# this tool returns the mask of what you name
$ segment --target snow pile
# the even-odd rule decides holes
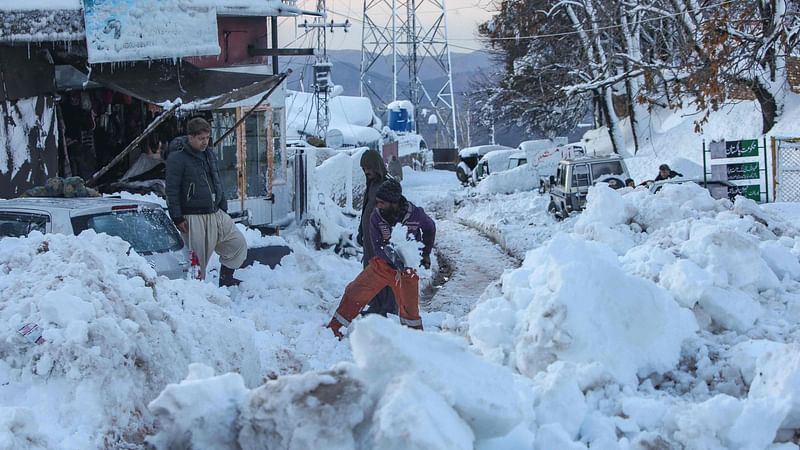
[[[394,226],[391,233],[390,242],[392,246],[402,259],[405,267],[414,268],[419,268],[421,261],[421,252],[424,246],[422,242],[417,241],[408,233],[408,228],[399,223]]]
[[[685,448],[798,449],[791,441],[799,426],[800,349],[796,324],[800,317],[800,232],[780,215],[797,210],[786,205],[763,207],[748,199],[715,200],[697,183],[669,184],[656,194],[643,187],[613,190],[602,184],[591,189],[585,211],[557,225],[563,231],[528,253],[522,267],[503,275],[501,291],[481,301],[469,315],[468,336],[477,350],[493,361],[507,365],[531,380],[535,417],[529,428],[536,433],[536,448]],[[519,209],[524,202],[517,195],[478,197],[459,211],[459,217],[468,217],[485,227],[493,224],[501,239],[516,235],[521,218],[512,217],[507,226],[488,212]],[[545,212],[532,213],[528,221],[538,224]]]
[[[371,316],[358,321],[350,338],[356,364],[344,363],[328,370],[282,377],[247,392],[237,373],[213,377],[209,368],[195,366],[187,379],[176,385],[170,385],[150,405],[162,425],[150,442],[160,449],[181,447],[226,449],[299,448],[351,449],[358,448],[441,450],[475,448],[479,442],[505,435],[524,419],[523,407],[515,391],[515,379],[508,369],[486,363],[471,353],[462,341],[456,338],[419,332],[402,327],[387,319]],[[209,428],[208,419],[215,423]]]
[[[659,107],[639,114],[638,134],[639,150],[634,157],[626,157],[626,163],[631,176],[637,183],[655,178],[658,166],[663,163],[668,163],[673,169],[687,176],[702,176],[702,168],[699,172],[695,169],[702,166],[703,144],[719,140],[735,140],[760,138],[762,134],[762,120],[759,107],[757,102],[747,100],[724,106],[717,111],[711,112],[702,128],[702,133],[696,133],[695,122],[703,118],[703,113],[698,113],[694,105],[675,110]],[[612,147],[607,128],[589,130],[582,139],[590,153],[594,150],[599,154],[609,153]],[[633,137],[630,127],[630,119],[627,117],[619,121],[626,148],[622,153],[628,155],[634,155]],[[780,121],[773,132],[780,134],[784,130],[796,131],[796,121],[791,121],[794,117],[787,115],[783,126]],[[685,164],[686,160],[692,162],[694,166]],[[787,102],[787,112],[792,110]]]
[[[366,148],[362,147],[349,151],[338,152],[324,161],[315,168],[314,175],[315,191],[318,199],[310,199],[309,203],[316,201],[324,204],[325,199],[329,199],[348,210],[361,205],[365,188],[365,177],[360,166],[361,157]]]
[[[599,364],[621,384],[636,385],[637,378],[668,371],[678,363],[682,341],[696,334],[697,326],[690,311],[680,307],[665,290],[649,281],[626,274],[619,266],[616,256],[604,246],[560,234],[543,247],[529,253],[521,267],[503,276],[503,296],[482,302],[470,314],[470,339],[483,353],[500,363],[508,363],[531,378],[557,360],[583,364]]]
[[[0,402],[5,405],[0,422],[0,436],[20,431],[34,442],[44,442],[43,448],[108,448],[141,439],[142,434],[154,424],[146,406],[147,399],[154,398],[166,384],[180,380],[191,362],[202,361],[220,371],[237,371],[250,386],[261,382],[263,375],[259,356],[253,341],[253,322],[229,317],[229,300],[223,290],[207,283],[159,278],[146,261],[134,253],[127,255],[129,245],[120,239],[88,231],[77,237],[34,233],[29,238],[7,238],[0,241],[0,294],[4,300],[0,315],[0,380]],[[37,346],[16,331],[26,325],[37,325],[44,342]],[[7,439],[2,448],[25,448]]]
[[[547,211],[549,196],[543,196],[527,191],[506,195],[497,194],[463,198],[457,195],[455,200],[459,207],[455,214],[455,219],[463,224],[479,230],[503,247],[506,251],[521,260],[529,249],[537,247],[557,232],[560,228],[574,223],[574,219],[570,218],[560,223],[560,227],[554,218]]]
[[[507,194],[519,191],[529,191],[538,188],[539,184],[539,180],[538,171],[528,164],[524,164],[509,170],[492,173],[478,184],[477,191],[481,194]]]
[[[381,135],[378,127],[380,122],[374,114],[369,98],[338,95],[329,99],[329,106],[330,122],[328,126],[328,138],[333,142],[333,136],[340,140],[340,144],[348,146],[357,146],[369,144],[380,141]],[[314,135],[317,127],[317,118],[315,102],[313,93],[288,91],[286,100],[287,110],[287,134],[289,139],[299,139],[305,135]]]

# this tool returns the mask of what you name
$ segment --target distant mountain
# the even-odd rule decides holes
[[[332,76],[334,83],[343,86],[345,95],[360,95],[360,78],[361,52],[357,50],[333,50],[328,52],[329,60],[333,63]],[[469,80],[482,69],[486,70],[491,67],[491,58],[486,52],[474,52],[470,53],[451,53],[451,65],[453,72],[453,82],[454,92],[465,92],[469,86]],[[290,66],[294,72],[289,81],[289,86],[293,89],[299,89],[301,77],[308,91],[312,83],[312,71],[313,57],[306,60],[295,58],[281,63]],[[390,92],[392,75],[391,70],[391,57],[385,56],[374,64],[371,74],[372,84],[381,87],[375,88],[380,92]],[[426,58],[421,65],[419,77],[424,82],[441,77],[444,73],[437,68],[434,59]],[[404,67],[398,73],[400,80],[408,80],[408,69]]]

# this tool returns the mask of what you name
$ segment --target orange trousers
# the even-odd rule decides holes
[[[399,271],[393,268],[380,257],[372,257],[367,266],[346,288],[341,301],[329,325],[337,336],[341,335],[338,330],[342,326],[349,326],[351,322],[377,293],[387,286],[392,289],[398,309],[401,324],[417,329],[422,329],[422,323],[419,313],[419,278],[415,271]]]

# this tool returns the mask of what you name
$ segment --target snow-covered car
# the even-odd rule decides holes
[[[495,150],[488,153],[481,158],[471,175],[471,182],[473,186],[492,173],[502,172],[519,166],[525,164],[527,160],[525,152],[522,152],[517,149],[507,149],[505,150]]]
[[[119,237],[129,243],[134,250],[148,261],[158,274],[174,279],[187,277],[190,266],[190,258],[180,234],[165,211],[157,203],[115,198],[94,198],[22,198],[0,201],[0,238],[25,236],[34,231],[72,235],[77,235],[86,230],[91,229],[97,232]]]
[[[456,169],[456,173],[458,180],[465,184],[469,182],[471,174],[481,158],[491,151],[498,150],[509,150],[512,148],[507,146],[491,144],[492,145],[483,145],[463,148],[459,152],[459,162]]]
[[[625,180],[630,177],[624,160],[619,155],[608,155],[606,156],[585,156],[562,160],[559,164],[555,175],[551,178],[550,200],[548,211],[563,219],[573,212],[581,211],[584,207],[586,202],[586,196],[590,187],[598,183],[607,183],[610,187],[617,189],[625,186]]]
[[[709,192],[712,198],[719,199],[727,198],[733,200],[736,195],[740,195],[739,187],[728,181],[720,180],[706,180],[695,178],[676,178],[678,177],[654,182],[648,182],[647,186],[651,193],[657,193],[666,185],[673,184],[695,183],[706,188]]]

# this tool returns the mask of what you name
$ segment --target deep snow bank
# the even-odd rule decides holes
[[[29,238],[7,238],[0,241],[0,325],[0,401],[4,406],[0,414],[0,448],[124,448],[127,442],[140,442],[145,432],[153,426],[153,419],[146,406],[148,400],[154,398],[166,384],[183,378],[190,363],[200,360],[221,372],[237,371],[249,386],[262,382],[262,371],[253,339],[254,328],[251,322],[231,317],[227,309],[229,301],[223,290],[206,283],[157,277],[146,261],[136,254],[126,255],[129,245],[122,240],[88,231],[77,237],[34,233]],[[45,343],[37,345],[25,339],[16,331],[27,324],[37,324]]]
[[[690,184],[668,185],[655,195],[643,188],[614,190],[601,186],[591,188],[586,211],[558,227],[564,231],[528,254],[522,267],[502,276],[502,295],[480,302],[469,316],[469,335],[476,348],[488,358],[508,365],[532,380],[537,448],[616,448],[797,449],[790,440],[800,425],[797,395],[800,377],[797,322],[800,318],[800,235],[795,227],[773,211],[782,208],[764,208],[747,199],[713,200],[701,186]],[[499,197],[492,197],[492,210],[506,207]],[[514,206],[518,201],[509,195],[507,202]]]
[[[515,378],[508,369],[488,363],[471,353],[462,340],[450,336],[419,332],[397,325],[394,321],[370,315],[357,322],[350,337],[355,363],[342,363],[328,370],[281,377],[248,392],[237,374],[215,376],[208,367],[194,366],[189,376],[181,383],[168,386],[150,405],[162,425],[151,441],[158,449],[189,445],[193,448],[242,449],[273,448],[310,448],[347,449],[360,448],[442,450],[475,448],[476,442],[505,435],[524,419],[523,406],[515,388]],[[215,422],[212,430],[205,424],[208,420]]]
[[[507,194],[519,191],[529,191],[538,188],[539,184],[539,177],[538,172],[532,165],[524,164],[512,169],[491,174],[480,182],[477,187],[477,191],[482,194]]]

